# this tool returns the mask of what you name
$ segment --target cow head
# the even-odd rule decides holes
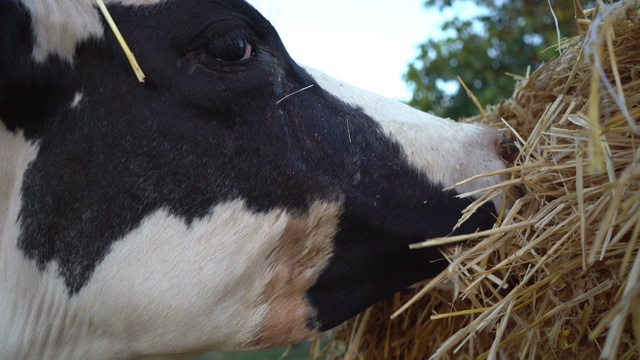
[[[109,9],[147,76],[145,84],[138,84],[118,43],[91,0],[0,0],[0,295],[0,358],[125,358],[196,353],[210,349],[248,349],[297,342],[336,325],[397,290],[438,273],[447,265],[436,249],[410,250],[408,245],[429,238],[490,228],[501,199],[488,202],[460,227],[453,229],[462,211],[472,200],[457,198],[459,192],[483,188],[501,181],[497,176],[481,178],[457,190],[443,190],[459,180],[505,167],[498,150],[499,134],[487,128],[440,119],[349,86],[293,62],[272,26],[246,2],[238,0],[108,0]]]

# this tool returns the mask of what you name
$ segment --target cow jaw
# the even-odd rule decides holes
[[[240,200],[217,205],[208,217],[189,224],[162,209],[146,218],[141,225],[118,242],[87,285],[77,296],[70,298],[55,261],[42,271],[16,250],[20,229],[18,217],[21,203],[20,190],[24,173],[38,153],[38,146],[25,140],[21,133],[11,133],[0,123],[0,236],[0,264],[6,277],[0,283],[0,355],[48,359],[65,358],[128,358],[167,354],[169,359],[179,355],[179,348],[204,349],[212,347],[237,350],[275,346],[302,341],[318,333],[314,325],[315,310],[306,302],[305,293],[326,266],[333,252],[332,240],[337,228],[341,209],[340,202],[317,202],[311,205],[307,214],[296,215],[279,208],[267,213],[254,213]],[[59,335],[41,337],[42,332]]]

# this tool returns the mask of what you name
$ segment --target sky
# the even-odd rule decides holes
[[[429,37],[437,38],[443,36],[439,30],[444,15],[433,9],[428,11],[424,6],[424,0],[247,0],[255,7],[274,25],[293,59],[300,63],[320,70],[347,83],[375,92],[390,98],[405,101],[410,100],[411,92],[402,78],[410,63],[419,55],[418,46]]]

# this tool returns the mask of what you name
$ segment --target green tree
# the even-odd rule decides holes
[[[481,14],[467,20],[456,16],[442,23],[443,33],[450,35],[443,39],[427,40],[420,48],[420,54],[410,66],[404,78],[414,89],[410,105],[437,115],[456,119],[477,114],[478,109],[462,87],[452,91],[459,84],[456,76],[460,76],[482,105],[495,104],[512,95],[515,83],[509,73],[524,75],[528,66],[534,69],[547,60],[557,55],[557,49],[552,47],[559,42],[554,18],[547,0],[427,0],[425,6],[438,8],[441,12],[473,3],[482,9]],[[562,38],[577,36],[572,0],[551,0]]]

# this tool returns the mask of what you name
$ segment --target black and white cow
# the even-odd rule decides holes
[[[446,265],[436,249],[409,250],[408,244],[452,233],[461,212],[472,200],[456,198],[456,194],[493,185],[502,180],[495,176],[480,178],[455,191],[442,189],[469,176],[504,168],[498,133],[484,127],[443,120],[349,86],[292,61],[273,27],[243,0],[110,0],[106,4],[147,75],[146,83],[138,84],[122,51],[92,0],[0,0],[0,359],[77,359],[184,358],[212,349],[253,349],[296,342],[335,326],[397,290],[440,272]],[[501,200],[489,202],[453,233],[466,233],[491,227]]]

